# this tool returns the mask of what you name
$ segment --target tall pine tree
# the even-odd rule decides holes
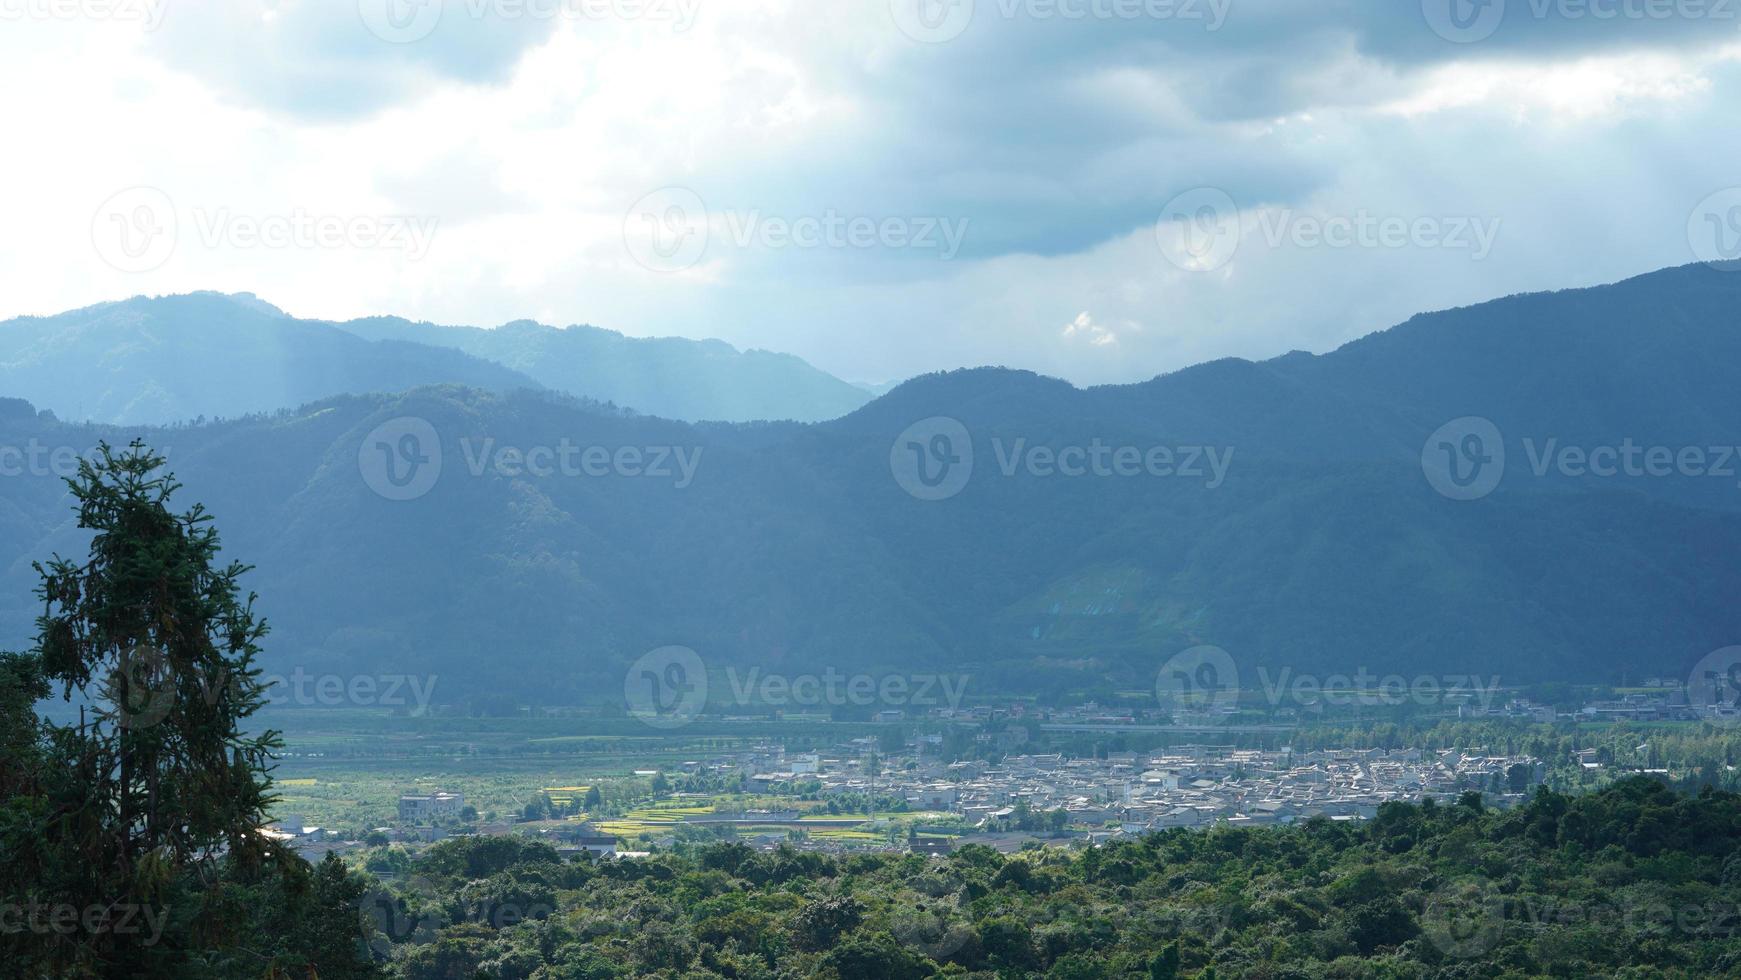
[[[0,791],[0,899],[52,925],[69,910],[77,919],[71,928],[30,928],[0,938],[0,954],[21,977],[369,976],[374,969],[359,958],[361,931],[354,903],[362,891],[335,862],[316,871],[295,855],[275,848],[260,830],[269,817],[272,753],[280,745],[276,732],[248,733],[248,720],[266,701],[255,661],[267,629],[238,585],[246,565],[218,563],[219,537],[201,506],[179,514],[168,507],[177,486],[158,455],[136,442],[120,454],[105,445],[68,481],[81,528],[92,533],[88,558],[37,564],[43,608],[34,652],[0,657]],[[33,702],[54,691],[78,706],[78,721],[59,724],[35,717]]]

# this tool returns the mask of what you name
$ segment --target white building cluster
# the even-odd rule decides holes
[[[1106,757],[1071,759],[1058,754],[1014,755],[995,765],[982,762],[944,763],[922,755],[885,758],[867,767],[858,742],[841,752],[787,756],[777,747],[762,748],[733,762],[718,759],[711,765],[723,769],[744,767],[746,789],[755,793],[817,785],[823,798],[847,794],[904,798],[911,810],[944,812],[962,817],[969,826],[995,828],[1021,812],[1067,811],[1070,825],[1138,832],[1176,827],[1284,824],[1320,816],[1335,820],[1370,819],[1386,801],[1456,800],[1464,791],[1481,791],[1492,806],[1513,804],[1543,779],[1544,767],[1535,759],[1448,751],[1348,749],[1305,752],[1240,750],[1217,747],[1177,747],[1157,753],[1113,753]]]

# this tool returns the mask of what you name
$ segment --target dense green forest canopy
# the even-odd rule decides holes
[[[1699,977],[1741,975],[1741,797],[1713,790],[1684,796],[1640,776],[1584,797],[1545,791],[1509,812],[1486,807],[1474,793],[1451,805],[1388,804],[1364,824],[1316,819],[1294,827],[1176,830],[1074,851],[1040,846],[1009,855],[971,844],[945,857],[891,854],[832,856],[722,842],[612,863],[566,862],[547,844],[512,839],[455,838],[416,856],[380,848],[369,862],[397,879],[370,897],[376,922],[372,950],[392,975],[412,979],[564,980],[625,977],[836,978],[843,980],[937,976],[1097,978],[1204,977],[1304,978]]]

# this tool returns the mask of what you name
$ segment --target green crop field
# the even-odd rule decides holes
[[[634,719],[572,718],[429,718],[360,710],[266,710],[256,719],[260,727],[280,730],[285,744],[275,771],[276,817],[297,816],[312,825],[350,830],[394,823],[400,794],[440,789],[461,792],[483,819],[509,820],[543,796],[565,809],[575,806],[591,787],[648,781],[636,772],[662,771],[674,774],[711,758],[734,755],[762,745],[780,744],[794,751],[822,748],[878,729],[871,725],[833,723],[825,720],[717,722],[670,731],[655,730]],[[634,812],[611,818],[606,831],[641,837],[673,814]],[[820,803],[769,797],[734,800],[738,809],[815,809]]]

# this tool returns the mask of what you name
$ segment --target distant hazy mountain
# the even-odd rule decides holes
[[[1062,692],[1145,688],[1167,655],[1200,642],[1224,646],[1246,671],[1497,675],[1505,682],[1683,676],[1701,655],[1741,641],[1741,489],[1733,447],[1741,430],[1741,274],[1680,268],[1597,289],[1525,296],[1423,317],[1323,356],[1296,354],[1263,363],[1222,360],[1135,385],[1086,389],[1026,373],[985,369],[916,378],[847,417],[821,424],[691,425],[635,416],[541,391],[492,394],[454,386],[323,401],[293,415],[145,433],[169,451],[187,498],[210,505],[232,555],[258,564],[250,582],[274,623],[269,670],[438,673],[447,691],[504,691],[554,701],[607,696],[635,656],[666,643],[693,646],[711,665],[754,664],[791,673],[882,668],[969,671],[978,689]],[[35,612],[27,559],[78,549],[62,487],[28,471],[0,481],[0,648],[23,641]],[[1423,464],[1448,451],[1472,460],[1499,448],[1438,430],[1465,415],[1485,418],[1503,438],[1505,475],[1486,497],[1459,501],[1434,490]],[[403,447],[409,419],[425,421],[439,443],[440,476],[407,501],[372,468]],[[105,431],[53,422],[15,404],[0,407],[0,446],[86,446]],[[1709,475],[1678,463],[1660,475],[1599,476],[1585,464],[1623,446],[1704,453]],[[1092,463],[1070,449],[1128,461],[1165,447],[1197,475],[1063,476],[1057,467]],[[944,477],[944,458],[974,466],[954,497],[914,475]],[[664,453],[666,476],[625,476],[619,460],[642,467]],[[549,472],[565,446],[575,467]]]
[[[874,397],[880,397],[898,387],[902,382],[898,380],[876,384],[868,383],[855,383],[854,386]]]
[[[875,395],[819,370],[797,357],[757,350],[740,351],[721,341],[671,338],[639,339],[591,326],[551,327],[523,320],[491,329],[439,326],[393,318],[373,318],[337,325],[367,339],[390,339],[455,348],[524,373],[549,388],[630,407],[649,415],[693,421],[822,420],[840,417],[868,402]]]
[[[226,417],[289,408],[342,393],[404,390],[422,385],[457,383],[497,391],[539,387],[537,382],[510,369],[450,349],[392,341],[373,342],[326,324],[295,319],[253,296],[201,293],[103,304],[50,317],[26,317],[0,323],[0,394],[24,398],[65,418],[123,424],[163,424],[202,417]]]
[[[521,321],[495,329],[435,326],[384,317],[338,324],[294,318],[254,296],[204,293],[103,304],[50,317],[28,317],[0,323],[0,395],[20,397],[69,419],[121,424],[160,424],[291,408],[334,395],[403,391],[413,387],[449,383],[497,391],[543,387],[674,419],[738,421],[769,419],[820,420],[839,417],[865,404],[874,396],[790,356],[759,351],[739,352],[723,342],[674,339],[639,340],[589,326],[558,329]]]

